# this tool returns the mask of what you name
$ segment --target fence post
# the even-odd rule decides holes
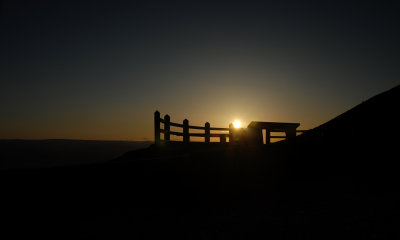
[[[164,116],[164,140],[165,142],[170,141],[170,117],[168,114]]]
[[[267,129],[266,130],[266,144],[270,144],[271,143],[270,138],[271,140],[271,131]]]
[[[183,142],[188,143],[190,141],[189,130],[189,122],[186,118],[184,121],[183,119]]]
[[[210,142],[210,124],[211,123],[207,122],[205,124],[205,142],[208,143]]]
[[[234,136],[233,138],[234,132],[233,134],[234,130],[233,125],[231,122],[229,125],[229,142],[232,143],[234,142]]]
[[[286,139],[291,139],[296,137],[296,129],[291,128],[289,129],[288,129],[285,131],[286,135]]]
[[[155,111],[154,116],[154,132],[155,136],[154,141],[155,139],[155,144],[158,145],[161,143],[160,134],[160,113],[159,111]]]

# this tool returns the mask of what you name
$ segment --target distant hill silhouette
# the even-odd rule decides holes
[[[69,165],[76,165],[98,163],[111,160],[119,156],[128,151],[147,147],[152,143],[144,141],[139,142],[131,141],[108,141],[86,140],[72,140],[58,139],[36,140],[12,140],[0,139],[0,151],[1,153],[0,168],[6,169],[11,168],[36,168],[51,167]]]
[[[398,115],[400,90],[398,86],[364,102],[326,123],[307,132],[291,141],[285,141],[267,146],[245,146],[237,144],[167,144],[160,147],[153,145],[148,148],[128,152],[113,161],[97,164],[41,169],[2,171],[7,186],[3,192],[4,205],[8,210],[2,216],[8,224],[3,228],[16,232],[21,229],[29,229],[29,236],[40,235],[72,237],[86,239],[152,239],[170,236],[180,239],[398,239],[400,191],[397,184],[400,179],[397,166],[399,139]]]

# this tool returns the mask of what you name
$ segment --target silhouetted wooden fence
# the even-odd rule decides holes
[[[155,143],[161,143],[161,133],[165,134],[164,135],[164,141],[170,141],[170,135],[181,136],[183,137],[183,142],[190,142],[190,136],[197,137],[204,137],[206,143],[209,143],[211,137],[218,137],[220,140],[220,142],[226,142],[226,138],[229,137],[229,133],[233,131],[233,125],[230,125],[230,128],[211,127],[210,123],[206,122],[204,126],[197,126],[189,125],[189,121],[187,119],[183,120],[182,124],[176,123],[170,121],[170,116],[166,115],[161,119],[160,114],[157,110],[154,114]],[[171,126],[176,127],[182,128],[182,132],[177,132],[169,130]],[[204,133],[190,133],[189,130],[191,129],[204,130]],[[211,133],[211,131],[226,131],[226,133]],[[164,124],[164,128],[161,130],[161,124]]]

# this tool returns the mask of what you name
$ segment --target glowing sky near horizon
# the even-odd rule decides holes
[[[16,1],[3,1],[1,8],[1,37],[0,138],[44,139],[49,138],[129,140],[153,140],[153,111],[159,110],[162,116],[169,114],[172,122],[181,122],[186,118],[194,125],[203,125],[208,121],[212,126],[226,127],[237,118],[245,126],[252,121],[300,122],[302,129],[314,128],[367,99],[400,83],[400,25],[399,4],[395,1],[361,1],[357,3],[334,1],[307,3],[296,1],[279,1],[275,4],[245,1],[203,1],[199,3],[153,1],[149,3],[130,3],[114,1]]]

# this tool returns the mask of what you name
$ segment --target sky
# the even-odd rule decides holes
[[[253,121],[299,122],[302,130],[318,126],[373,96],[400,84],[400,4],[396,1],[253,1],[72,1],[25,1],[13,0],[0,2],[0,111],[0,139],[46,139],[153,140],[153,114],[155,110],[170,115],[171,121],[181,123],[186,117],[191,125],[204,125],[208,120],[212,127],[225,127],[238,118],[245,126]]]

